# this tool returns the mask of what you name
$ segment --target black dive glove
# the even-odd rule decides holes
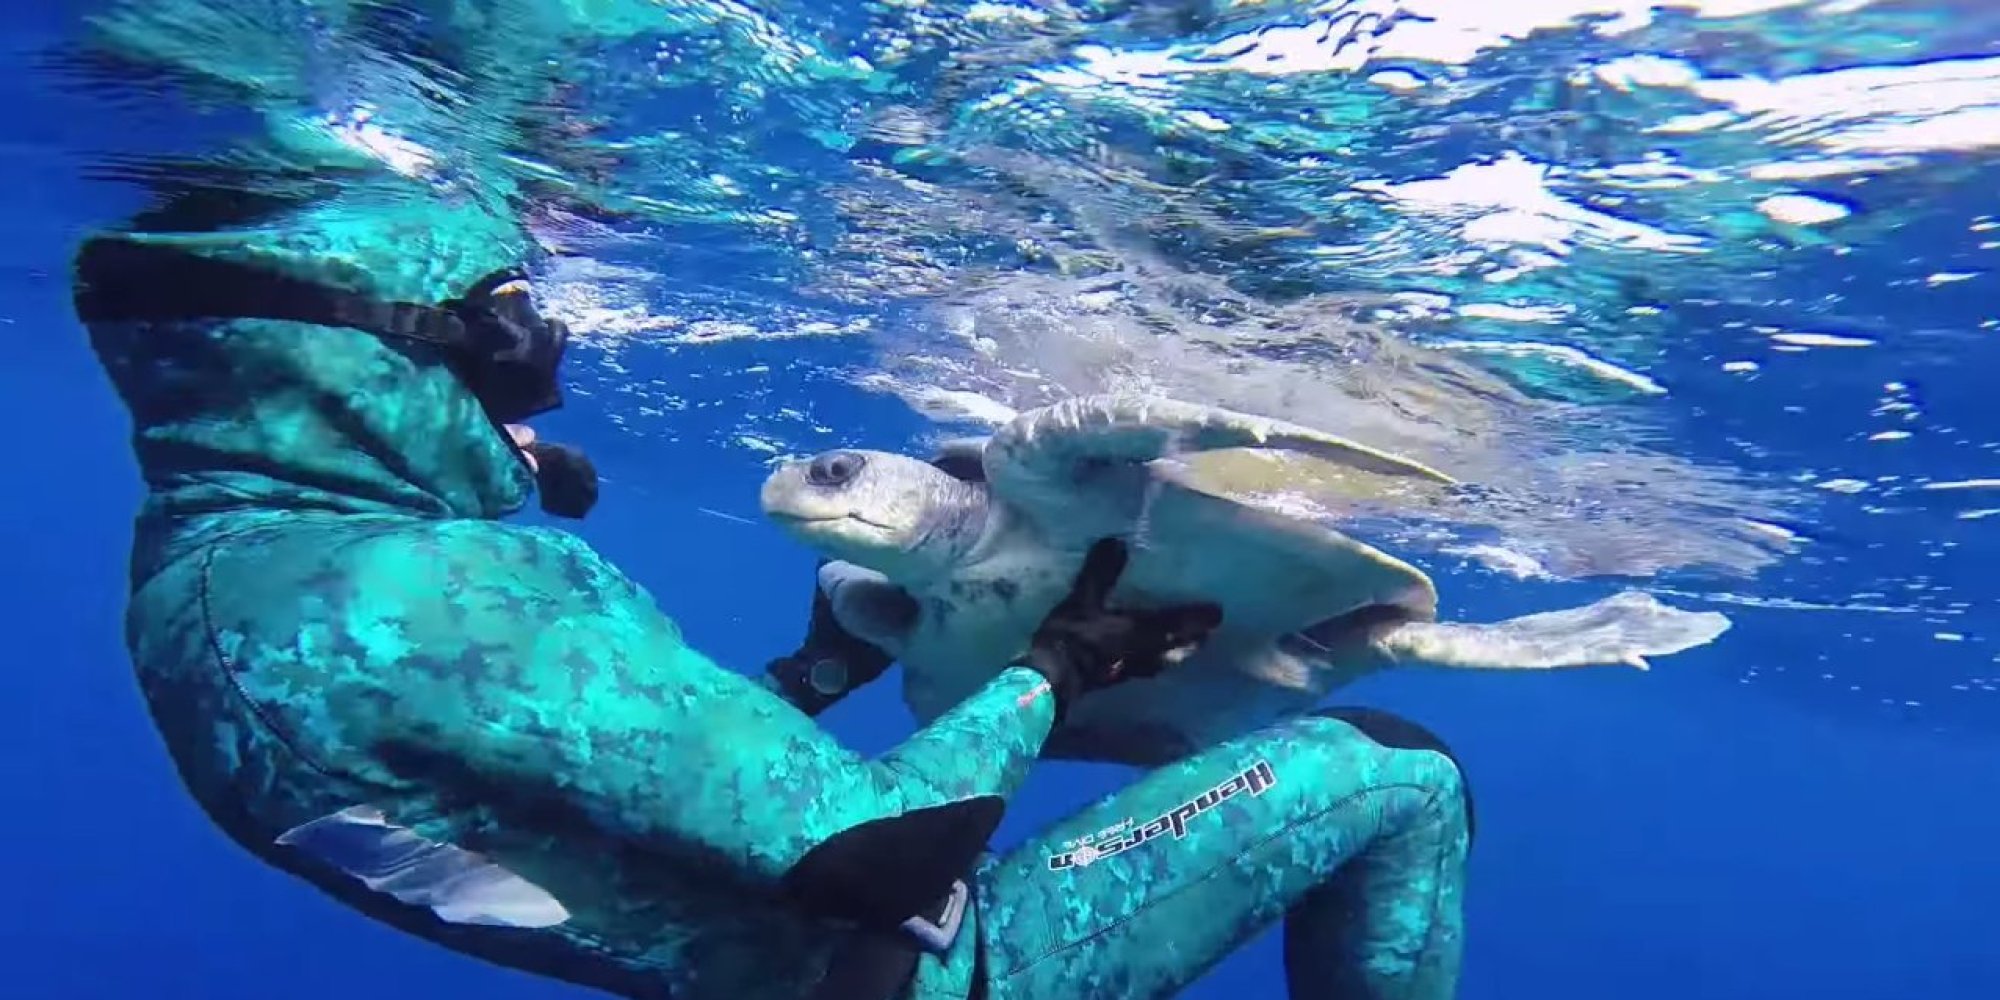
[[[536,440],[524,449],[535,458],[535,476],[542,509],[551,515],[573,519],[583,519],[597,503],[600,491],[599,478],[593,462],[580,450],[572,446]]]
[[[1164,667],[1167,653],[1199,644],[1222,621],[1222,609],[1211,602],[1148,610],[1113,610],[1104,605],[1126,565],[1129,553],[1123,541],[1106,537],[1092,546],[1068,596],[1047,616],[1035,634],[1023,664],[1046,677],[1056,695],[1056,723],[1062,722],[1070,703],[1083,694],[1136,677],[1155,677]]]
[[[784,691],[788,699],[809,715],[817,715],[852,690],[878,678],[894,660],[888,653],[848,632],[835,618],[829,598],[815,581],[808,631],[798,651],[767,663],[766,672]]]

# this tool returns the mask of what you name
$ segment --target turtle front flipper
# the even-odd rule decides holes
[[[829,560],[820,567],[817,574],[818,587],[829,603],[833,617],[840,627],[855,637],[876,647],[892,657],[900,656],[919,613],[917,601],[881,573],[839,560]]]
[[[1413,622],[1396,627],[1378,639],[1377,646],[1392,657],[1446,667],[1476,669],[1540,669],[1616,665],[1648,669],[1646,657],[1668,655],[1708,643],[1730,628],[1730,619],[1718,612],[1691,612],[1671,607],[1643,592],[1627,591],[1583,607],[1528,615],[1492,624]]]
[[[989,482],[1004,495],[1032,494],[1037,486],[1053,482],[1066,488],[1091,464],[1148,462],[1177,453],[1249,448],[1291,451],[1382,475],[1416,477],[1448,485],[1456,480],[1421,463],[1303,426],[1214,407],[1158,397],[1099,395],[1072,398],[1019,415],[990,439],[983,452],[983,465]]]

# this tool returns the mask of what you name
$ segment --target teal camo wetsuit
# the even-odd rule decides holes
[[[133,414],[150,495],[137,527],[128,636],[145,697],[188,788],[231,837],[262,860],[297,873],[374,917],[494,961],[635,997],[799,998],[846,932],[803,915],[779,891],[785,872],[838,832],[927,806],[1012,791],[1051,724],[1037,675],[1016,668],[892,753],[871,763],[842,750],[799,710],[688,647],[646,594],[570,534],[490,521],[523,499],[522,466],[449,374],[354,330],[228,322],[100,325],[92,334]],[[1159,771],[982,866],[972,878],[977,904],[950,951],[922,961],[912,996],[969,997],[978,979],[988,997],[1155,997],[1183,984],[1289,909],[1287,958],[1295,997],[1449,997],[1455,975],[1465,820],[1456,769],[1439,753],[1384,748],[1340,720],[1305,719]],[[360,803],[427,837],[482,852],[552,893],[570,918],[550,928],[450,924],[276,842],[285,831]]]
[[[900,890],[962,875],[972,900],[958,933],[892,987],[906,997],[1136,997],[1170,995],[1272,921],[1285,918],[1287,972],[1293,997],[1447,998],[1457,979],[1467,806],[1457,766],[1423,739],[1370,716],[1304,718],[1164,768],[1005,853],[972,859],[1049,732],[1056,707],[1041,673],[1016,667],[887,755],[863,761],[820,731],[798,704],[692,650],[647,593],[570,533],[501,522],[526,501],[535,481],[461,353],[384,329],[423,311],[281,320],[312,295],[256,296],[269,280],[310,280],[331,301],[445,306],[530,251],[505,203],[415,181],[348,187],[179,230],[111,233],[85,249],[78,299],[94,345],[134,422],[134,451],[148,490],[135,526],[126,638],[145,700],[188,791],[236,844],[375,918],[468,954],[623,996],[793,1000],[916,906]],[[245,265],[230,284],[187,261]]]
[[[1037,674],[1017,668],[882,759],[857,760],[795,707],[689,648],[644,592],[570,534],[492,521],[524,499],[528,476],[472,398],[442,366],[360,331],[252,320],[95,324],[91,334],[132,414],[149,495],[136,527],[128,637],[144,696],[188,788],[224,831],[263,861],[294,872],[372,916],[489,960],[634,997],[800,998],[847,932],[800,912],[780,891],[785,874],[836,833],[929,806],[1012,792],[1052,722]],[[1166,768],[978,867],[973,910],[949,951],[922,959],[912,996],[1097,997],[1165,996],[1288,911],[1287,960],[1295,997],[1447,998],[1455,978],[1466,823],[1458,773],[1440,753],[1385,748],[1345,722],[1312,717]],[[277,842],[288,829],[363,804],[426,837],[479,851],[551,893],[569,915],[554,927],[492,927],[448,922]],[[869,874],[901,879],[903,857]]]

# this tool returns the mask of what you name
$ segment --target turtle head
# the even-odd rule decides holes
[[[920,584],[948,572],[974,546],[984,525],[987,504],[984,486],[962,481],[929,463],[893,453],[843,449],[784,464],[768,477],[761,491],[762,511],[788,533],[828,557],[871,569],[902,585]]]

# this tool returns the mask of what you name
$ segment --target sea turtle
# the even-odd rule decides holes
[[[1117,685],[1079,700],[1043,756],[1155,765],[1315,705],[1327,692],[1372,671],[1404,661],[1465,668],[1542,668],[1627,664],[1705,644],[1730,627],[1723,614],[1677,610],[1632,590],[1589,605],[1483,625],[1437,623],[1434,584],[1416,567],[1314,520],[1288,515],[1229,496],[1229,479],[1257,454],[1294,453],[1319,463],[1318,480],[1345,474],[1374,502],[1452,489],[1453,479],[1422,464],[1298,425],[1174,399],[1088,395],[1019,414],[988,439],[951,442],[932,462],[887,452],[843,449],[780,465],[762,486],[762,510],[785,531],[828,557],[818,579],[843,627],[885,649],[904,665],[904,700],[922,722],[937,718],[1022,653],[1036,626],[1065,593],[1093,541],[1110,535],[1127,539],[1131,559],[1109,603],[1140,607],[1209,600],[1223,606],[1223,621],[1202,647],[1156,677]]]

